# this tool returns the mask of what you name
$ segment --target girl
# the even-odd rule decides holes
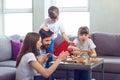
[[[75,46],[71,45],[68,47],[70,51],[71,50],[77,50],[78,52],[78,49],[81,53],[80,56],[83,56],[89,59],[89,57],[96,57],[97,55],[95,49],[96,47],[92,40],[89,38],[89,33],[90,35],[89,30],[87,26],[83,26],[79,28],[78,33],[78,37],[73,41],[75,45],[73,45]],[[75,70],[74,75],[74,80],[88,80],[89,78],[88,79],[89,75],[89,72],[86,70]]]
[[[41,38],[39,34],[34,32],[31,32],[27,34],[24,40],[18,56],[17,59],[16,65],[17,69],[16,74],[16,80],[34,80],[33,77],[39,73],[42,76],[46,78],[50,76],[55,70],[59,64],[61,60],[67,59],[65,58],[68,56],[68,52],[61,52],[61,53],[58,57],[58,59],[56,59],[55,63],[48,68],[46,69],[41,65],[48,59],[46,59],[48,55],[46,55],[46,57],[42,55],[41,54],[38,58],[36,53],[39,49],[40,51],[41,44],[42,46],[41,42]]]

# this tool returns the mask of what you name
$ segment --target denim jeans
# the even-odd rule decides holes
[[[74,80],[88,80],[89,78],[89,70],[74,70]]]
[[[34,80],[47,80],[47,79],[41,76],[34,76]],[[49,80],[49,79],[48,78],[48,80]]]
[[[34,80],[54,80],[54,78],[53,73],[49,78],[45,78],[39,75],[38,76],[34,76]]]

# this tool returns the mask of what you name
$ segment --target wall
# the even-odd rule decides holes
[[[33,31],[38,32],[38,31],[40,24],[43,20],[45,15],[44,16],[45,12],[44,9],[45,3],[44,5],[44,0],[33,0]]]
[[[1,11],[2,11],[2,0],[0,0],[0,35],[4,34],[3,33],[3,26],[2,28],[3,24],[3,20],[1,19],[3,19],[3,15]]]
[[[51,4],[50,0],[33,0],[33,30],[34,32],[38,32],[40,28],[40,26],[45,18],[48,16],[48,12],[47,14],[48,10],[48,8],[49,8]]]
[[[90,24],[91,32],[97,32],[95,31],[104,32],[119,33],[120,33],[120,9],[119,11],[120,5],[120,0],[89,0],[90,2],[89,7],[90,5],[89,11],[90,9]]]

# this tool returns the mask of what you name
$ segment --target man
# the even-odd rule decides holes
[[[40,34],[42,41],[42,45],[41,48],[42,50],[41,50],[41,53],[47,54],[48,52],[49,54],[53,55],[53,49],[52,49],[53,47],[52,47],[54,44],[51,45],[52,42],[54,42],[52,41],[52,36],[54,33],[48,29],[48,30],[40,29],[39,34]],[[53,58],[53,56],[51,56],[48,59],[46,63],[45,66],[47,68],[49,67],[49,62],[52,61]],[[45,79],[46,78],[40,77],[40,76],[36,76],[34,77],[34,80],[49,80],[49,78],[48,79]],[[53,76],[52,76],[53,77]],[[53,79],[53,78],[52,79]]]
[[[47,31],[43,29],[40,29],[39,33],[42,39],[42,51],[45,53],[53,54],[53,49],[52,48],[54,47],[51,47],[55,45],[53,44],[51,46],[51,43],[53,43],[52,39],[53,32],[52,31],[48,29]],[[46,68],[50,67],[49,66],[49,62],[52,61],[52,55],[48,60],[46,64]]]

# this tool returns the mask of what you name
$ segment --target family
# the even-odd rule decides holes
[[[72,41],[71,42],[65,33],[64,27],[62,23],[60,22],[59,17],[59,9],[55,6],[51,6],[48,10],[48,15],[49,17],[43,21],[42,25],[40,27],[39,33],[31,32],[27,33],[22,44],[22,46],[17,57],[16,64],[17,71],[16,72],[16,80],[50,80],[50,76],[53,77],[52,79],[54,79],[54,76],[52,76],[52,74],[56,69],[61,61],[65,60],[67,57],[68,56],[70,55],[68,51],[63,51],[58,55],[60,56],[55,56],[53,50],[54,46],[54,42],[60,32],[62,36],[69,44],[69,50],[78,50],[80,51],[85,50],[87,51],[80,55],[83,56],[87,58],[92,57],[96,57],[97,55],[95,49],[96,47],[92,40],[89,37],[90,34],[89,29],[87,26],[81,26],[78,30],[78,34],[76,39]],[[87,70],[75,70],[74,73],[74,80],[88,80],[89,76],[87,75],[89,75]],[[55,61],[50,67],[49,64],[50,62],[55,59]]]

